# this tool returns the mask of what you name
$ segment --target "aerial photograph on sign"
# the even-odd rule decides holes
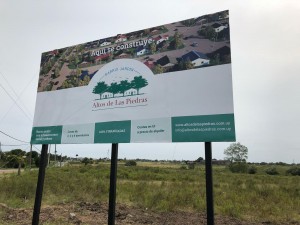
[[[119,34],[115,36],[97,40],[61,49],[53,50],[42,54],[41,66],[38,90],[39,92],[57,90],[87,85],[96,72],[106,64],[116,59],[131,58],[141,62],[151,69],[154,74],[158,74],[224,64],[231,63],[230,50],[229,19],[229,11],[223,11],[216,13],[197,17],[181,21],[124,34]]]

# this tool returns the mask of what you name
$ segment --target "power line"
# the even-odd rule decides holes
[[[4,79],[9,87],[15,95],[16,97],[16,101],[17,101],[19,100],[21,95],[22,95],[23,91],[18,95],[14,89],[10,84],[9,82],[1,71],[0,70],[0,74]],[[22,103],[23,108],[26,109],[27,113],[28,112],[30,111],[26,108],[26,105],[21,102],[23,101],[18,101],[21,103]],[[11,109],[13,105],[10,107],[9,112],[10,110]]]
[[[25,112],[18,104],[15,99],[11,96],[3,86],[3,84],[2,86],[0,82],[0,87],[2,87],[2,88],[6,93],[13,101],[16,105],[23,113],[30,121],[31,123],[32,121],[32,120]]]
[[[29,145],[29,142],[23,141],[13,137],[0,130],[0,134],[1,133],[13,139],[24,143],[28,143]]]
[[[15,94],[17,98],[16,101],[18,101],[20,97],[20,95],[21,97],[23,93],[28,87],[32,82],[33,80],[36,76],[34,75],[27,84],[24,88],[20,93],[18,96],[16,93],[9,83],[5,77],[2,72],[0,72],[0,76],[1,74],[2,76],[13,91]],[[10,111],[14,105],[13,103],[11,106],[4,115],[1,119],[0,121],[2,121],[7,115]],[[24,108],[28,111],[26,112],[30,112],[29,111],[23,103]],[[31,113],[28,114],[31,116]],[[22,103],[21,100],[20,102]]]
[[[33,144],[32,147],[33,147],[39,152],[40,152],[42,151],[35,146]]]

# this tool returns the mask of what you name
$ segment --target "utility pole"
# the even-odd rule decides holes
[[[0,161],[1,159],[2,152],[1,145],[1,141],[0,143]]]

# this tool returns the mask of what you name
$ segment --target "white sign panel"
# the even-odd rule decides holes
[[[235,136],[231,68],[228,10],[217,13],[203,16],[104,39],[43,53],[42,58],[34,122],[31,143],[36,144],[85,143],[119,143],[142,142],[184,142],[207,141],[235,141]]]

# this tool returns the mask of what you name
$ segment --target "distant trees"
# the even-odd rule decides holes
[[[66,80],[63,81],[61,87],[60,85],[60,89],[64,89],[76,87],[80,86],[84,86],[88,85],[91,79],[89,75],[84,75],[82,79],[82,70],[79,68],[77,68],[72,70]]]
[[[80,44],[75,47],[75,48],[77,52],[82,52],[84,49],[84,45],[82,44]]]
[[[195,162],[199,162],[199,163],[205,160],[204,159],[203,157],[199,157],[199,158],[195,160]]]
[[[224,11],[219,13],[219,18],[222,19],[226,18],[228,15],[228,11]]]
[[[78,55],[77,54],[73,54],[69,56],[69,65],[75,67],[77,66],[80,61],[80,59]]]
[[[179,64],[179,69],[182,70],[186,70],[193,69],[194,67],[194,65],[189,58],[186,60],[181,60]]]
[[[172,50],[177,49],[184,47],[182,38],[182,34],[181,34],[177,31],[176,31],[173,37],[171,42],[170,43],[168,48]]]
[[[246,146],[242,145],[238,142],[239,143],[232,143],[229,147],[224,150],[224,154],[226,155],[225,159],[230,161],[231,163],[236,162],[246,162],[246,161],[248,157],[248,149]]]
[[[137,165],[136,161],[132,160],[128,160],[130,161],[126,161],[125,166],[137,166]]]
[[[73,54],[71,54],[68,59],[69,60],[69,64],[73,64],[75,61],[75,55]]]
[[[20,149],[14,149],[10,151],[5,153],[3,156],[3,160],[6,162],[5,165],[6,167],[11,168],[18,168],[18,174],[19,176],[21,172],[21,168],[25,166],[25,164],[26,152]]]
[[[153,54],[156,52],[157,48],[156,44],[153,42],[150,44],[150,53]]]
[[[295,176],[300,176],[300,167],[299,166],[297,167],[298,166],[294,166],[290,168],[286,171],[286,174],[289,175],[289,174]]]
[[[189,19],[187,20],[181,21],[181,24],[185,25],[183,26],[188,26],[189,27],[195,25],[195,19]]]
[[[248,171],[248,166],[246,162],[246,161],[248,157],[248,149],[246,146],[242,145],[238,142],[239,143],[234,143],[224,150],[224,154],[226,155],[225,159],[230,161],[229,170],[232,172],[237,173],[241,172],[242,173],[247,173]]]
[[[218,52],[213,58],[212,60],[211,58],[210,64],[213,65],[219,65],[221,62],[220,55]],[[225,59],[228,60],[228,58]]]
[[[186,60],[184,63],[185,69],[189,70],[187,69],[193,69],[194,68],[194,64],[192,63],[190,59]]]
[[[25,167],[29,165],[30,159],[30,155],[31,157],[31,166],[35,166],[37,167],[39,166],[40,158],[40,154],[36,151],[32,150],[32,152],[27,152],[20,149],[15,149],[5,152],[1,152],[0,165],[1,168],[18,168],[18,173],[20,173],[20,169]],[[54,154],[50,154],[50,160],[54,161],[55,158],[58,161],[63,161],[67,159],[67,156],[63,156],[59,155],[55,156]]]
[[[164,68],[159,64],[155,66],[153,70],[154,74],[159,74],[164,73]]]
[[[4,154],[1,150],[0,153],[0,160],[4,158]]]
[[[183,43],[180,35],[179,32],[176,31],[174,35],[174,48],[177,49],[183,45]]]
[[[268,168],[265,170],[266,174],[271,175],[278,175],[279,173],[276,168],[276,167],[273,166],[273,167]]]
[[[198,31],[199,34],[204,36],[206,38],[212,40],[216,38],[217,37],[217,33],[215,31],[213,27],[209,26],[205,27],[205,28]]]
[[[45,62],[43,66],[41,68],[40,74],[46,74],[50,71],[53,66],[54,66],[55,62],[52,61],[54,60],[50,60],[46,62]]]
[[[62,89],[65,89],[74,87],[74,86],[71,80],[67,80],[63,81],[63,82],[61,86]]]
[[[110,54],[108,58],[107,62],[111,62],[113,59],[113,54]]]
[[[89,164],[93,164],[93,160],[94,159],[90,158],[85,157],[81,162],[85,164],[85,165]]]
[[[53,72],[51,76],[52,76],[53,80],[54,79],[60,76],[60,69],[57,67],[55,67]]]
[[[90,77],[87,75],[85,75],[83,80],[80,80],[79,82],[79,86],[84,86],[88,85],[90,81]]]
[[[257,172],[257,168],[256,167],[252,165],[252,167],[251,165],[248,169],[248,173],[251,174],[256,174]]]

